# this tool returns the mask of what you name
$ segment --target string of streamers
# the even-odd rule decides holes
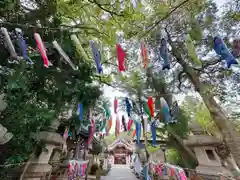
[[[83,104],[81,103],[79,103],[78,106],[79,120],[82,121],[83,119]]]
[[[44,67],[48,68],[51,64],[48,59],[45,46],[44,45],[40,35],[38,33],[34,33],[34,37],[38,48],[42,58],[43,59]]]
[[[147,104],[148,102],[148,106],[151,118],[152,117],[154,117],[154,109],[153,98],[151,97],[149,97],[148,100]]]
[[[137,144],[140,144],[141,132],[141,123],[137,121],[135,122],[136,130]]]
[[[118,66],[119,72],[125,71],[125,58],[126,54],[120,45],[121,44],[117,44],[116,47],[118,62]]]
[[[68,163],[68,177],[69,179],[73,179],[77,177],[82,177],[86,175],[87,166],[88,160],[87,161],[71,160]]]
[[[64,132],[63,137],[65,140],[68,138],[69,134],[68,127],[66,127]]]
[[[103,107],[105,111],[105,115],[107,119],[109,119],[111,115],[110,109],[109,108],[106,102],[104,102],[103,105]]]
[[[125,132],[127,132],[128,128],[127,130],[127,127],[126,121],[124,115],[122,115],[122,125]]]
[[[114,113],[117,114],[118,102],[118,101],[115,96],[114,103]]]
[[[96,64],[96,67],[97,71],[99,74],[103,73],[103,69],[101,63],[101,56],[100,51],[96,44],[95,44],[93,40],[90,41],[90,45],[92,52],[92,54]]]
[[[151,161],[149,165],[149,170],[151,174],[155,174],[159,176],[159,177],[163,177],[163,175],[168,176],[173,178],[175,177],[180,180],[187,180],[187,176],[186,176],[185,172],[191,172],[188,177],[191,179],[198,179],[197,175],[199,172],[195,170],[192,169],[182,168],[178,166],[173,165],[166,163],[156,163],[152,161]],[[224,176],[224,175],[220,173],[217,175],[215,176],[219,176],[222,178],[233,179],[232,177]]]
[[[215,36],[214,39],[213,44],[213,48],[217,55],[221,56],[221,58],[225,60],[228,68],[229,68],[234,64],[238,64],[237,60],[235,58],[230,52],[223,40],[218,36]]]
[[[145,44],[143,40],[141,40],[140,44],[141,54],[143,62],[143,67],[146,68],[148,67],[148,63],[149,63],[147,50]]]
[[[151,123],[151,127],[152,139],[152,146],[155,147],[156,147],[156,121],[154,121]]]
[[[145,101],[143,102],[143,106],[144,112],[149,116],[147,117],[151,118],[151,114],[147,101]]]
[[[17,37],[17,43],[18,45],[22,56],[27,63],[28,64],[32,65],[33,64],[34,64],[32,60],[28,57],[27,52],[27,45],[25,39],[23,37],[23,33],[21,29],[17,28],[15,28],[16,33]]]
[[[116,122],[115,133],[115,137],[118,137],[120,130],[120,122],[118,114],[116,117]]]
[[[111,116],[107,123],[106,131],[106,135],[108,135],[111,129],[112,125],[112,118]]]
[[[80,41],[76,34],[72,34],[70,37],[73,42],[74,45],[76,49],[75,49],[79,56],[86,60],[88,60],[89,59],[85,51],[82,46]]]
[[[91,123],[91,127],[90,134],[88,138],[88,145],[91,143],[94,136],[95,128],[95,122],[92,118]]]
[[[56,40],[52,42],[53,46],[63,58],[72,68],[74,70],[79,70],[77,69],[79,68],[74,65],[69,57],[63,50]]]
[[[102,118],[101,124],[99,128],[100,131],[103,131],[106,126],[107,120],[106,118]]]
[[[128,132],[131,128],[133,123],[133,119],[132,118],[128,120],[128,127],[127,125]]]
[[[8,168],[16,166],[22,166],[27,164],[29,162],[22,162],[18,163],[13,163],[1,165],[0,164],[0,168]],[[36,163],[39,164],[46,164],[51,163],[49,164],[54,163],[52,164],[56,163],[60,163],[63,162],[59,160],[57,161],[50,161],[47,163]]]
[[[163,60],[164,60],[164,64],[163,65],[162,70],[168,69],[168,70],[170,69],[170,65],[169,56],[167,44],[167,38],[166,36],[162,38],[161,41],[160,50],[160,54]]]
[[[171,119],[169,106],[168,105],[164,98],[161,97],[160,99],[161,103],[162,110],[164,118],[165,123],[171,122],[170,121]]]
[[[130,116],[131,118],[131,115],[132,105],[131,105],[128,97],[125,98],[126,110],[129,118]]]

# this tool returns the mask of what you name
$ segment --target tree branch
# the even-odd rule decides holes
[[[143,35],[142,37],[143,37],[149,33],[151,31],[159,24],[164,20],[166,19],[179,8],[181,7],[189,1],[190,0],[185,0],[179,4],[166,14],[164,17],[157,21],[152,25],[151,26]]]
[[[124,14],[119,14],[113,11],[111,11],[103,7],[104,6],[96,1],[98,0],[88,0],[89,2],[95,4],[101,9],[106,12],[107,12],[111,15],[113,16],[114,15],[124,17]]]

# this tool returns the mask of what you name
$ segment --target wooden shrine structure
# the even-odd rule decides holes
[[[130,142],[129,142],[122,138],[117,138],[113,143],[108,146],[109,158],[111,164],[124,164],[129,165],[131,161],[131,156],[133,152],[134,148],[134,145]]]

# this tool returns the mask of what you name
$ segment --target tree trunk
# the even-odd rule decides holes
[[[225,141],[226,141],[237,164],[240,165],[240,138],[237,132],[222,110],[220,106],[216,101],[212,92],[208,91],[208,90],[205,85],[201,82],[199,77],[195,71],[184,61],[181,55],[173,44],[173,43],[170,38],[170,40],[169,41],[172,47],[172,52],[178,62],[182,66],[184,71],[191,82],[194,86],[196,91],[200,94],[204,102],[210,113],[213,120],[221,132]]]
[[[164,81],[160,82],[159,80],[155,79],[152,73],[150,68],[148,68],[147,75],[147,76],[151,77],[152,81],[152,88],[155,89],[158,93],[156,97],[157,98],[164,97],[164,98],[167,102],[170,107],[171,107],[172,103],[172,94],[168,93],[166,86],[166,84]],[[168,131],[171,136],[172,136],[172,140],[176,142],[170,142],[177,145],[181,150],[182,151],[179,151],[183,157],[187,157],[186,154],[187,154],[189,158],[193,161],[191,166],[192,166],[196,165],[195,167],[197,166],[198,162],[196,157],[194,153],[193,153],[189,147],[185,146],[182,139],[169,127],[168,126]]]
[[[204,94],[200,94],[202,97],[214,121],[223,135],[223,137],[229,147],[231,151],[231,153],[236,161],[237,164],[240,165],[240,137],[230,121],[221,109],[221,107],[216,102],[214,98],[215,97],[208,97]]]
[[[173,130],[170,129],[172,128],[168,128],[168,130],[172,137],[175,142],[170,142],[176,145],[178,149],[179,153],[181,153],[181,155],[184,159],[185,158],[189,160],[186,160],[187,165],[190,166],[187,168],[195,168],[198,164],[198,163],[197,159],[195,155],[191,150],[191,149],[184,145],[183,140],[176,134],[175,134]]]

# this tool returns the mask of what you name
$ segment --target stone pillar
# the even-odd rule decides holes
[[[54,149],[55,148],[63,147],[67,145],[65,141],[61,135],[55,132],[57,129],[59,125],[59,121],[58,120],[54,120],[50,126],[47,130],[48,131],[43,131],[38,134],[34,135],[37,140],[45,143],[45,149],[43,149],[40,155],[40,156],[35,159],[31,159],[26,166],[24,171],[21,177],[21,180],[41,180],[41,178],[51,171],[52,167],[50,164],[48,164]]]
[[[156,152],[151,154],[150,156],[150,160],[154,161],[155,163],[156,161],[161,163],[165,163],[164,160],[165,162],[164,153],[161,149],[157,151]]]
[[[2,145],[10,141],[13,136],[13,134],[9,132],[8,132],[7,128],[6,128],[0,124],[0,145]],[[7,106],[7,104],[4,98],[5,96],[5,94],[0,94],[0,112],[4,110]]]
[[[0,124],[0,145],[2,145],[10,141],[13,136],[13,134],[8,132],[7,128],[6,128]]]

